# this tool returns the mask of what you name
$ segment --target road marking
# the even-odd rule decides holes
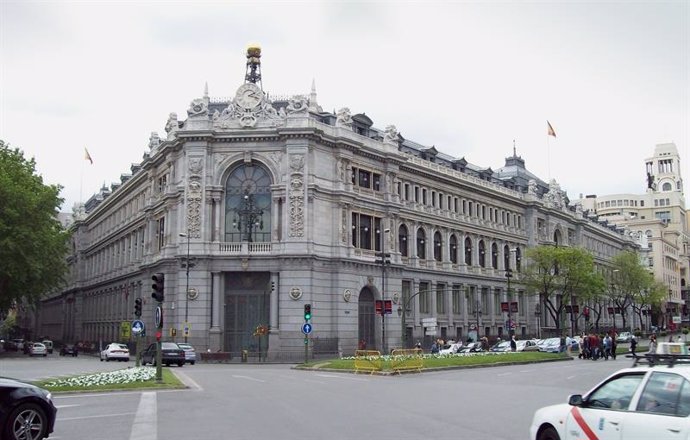
[[[578,376],[574,375],[572,376],[570,376],[565,379],[570,380]]]
[[[347,380],[361,381],[366,382],[369,380],[367,379],[355,377],[351,377],[348,375],[340,375],[326,374],[320,373],[322,374],[315,374],[318,376],[326,378],[335,378]]]
[[[68,417],[64,418],[62,417],[58,417],[58,421],[66,421],[81,420],[98,418],[115,417],[127,416],[137,414],[133,412],[128,412],[126,413],[121,413],[105,414],[88,416]],[[53,438],[51,435],[51,440]]]
[[[155,392],[142,392],[140,401],[132,427],[130,438],[130,440],[157,440],[157,396]]]
[[[263,383],[267,381],[263,380],[262,380],[247,376],[236,375],[232,375],[233,378],[237,378],[244,379],[252,381],[261,382]]]
[[[78,407],[83,405],[79,404],[70,404],[68,405],[54,405],[59,409],[73,407]]]
[[[523,373],[530,373],[536,370],[521,370],[518,372]]]
[[[115,397],[120,396],[135,395],[139,395],[142,391],[123,392],[117,391],[111,392],[106,392],[95,394],[77,394],[57,395],[59,396],[53,395],[53,400],[67,399],[90,398]]]
[[[513,374],[509,372],[507,373],[502,373],[496,375],[498,376],[505,376]]]
[[[186,374],[178,371],[174,371],[175,374],[185,385],[198,391],[203,391],[203,388]]]

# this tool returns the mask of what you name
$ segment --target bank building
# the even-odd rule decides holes
[[[275,97],[263,90],[260,49],[252,46],[247,52],[245,78],[230,101],[215,100],[207,94],[191,101],[185,117],[170,113],[163,137],[152,132],[145,156],[117,183],[103,189],[74,212],[70,284],[42,302],[36,331],[61,341],[122,341],[124,328],[132,323],[136,298],[141,298],[147,343],[155,337],[156,302],[152,297],[152,276],[164,275],[163,339],[190,342],[199,351],[260,353],[268,360],[300,360],[305,354],[351,354],[360,346],[384,351],[436,338],[465,340],[482,336],[499,337],[513,328],[518,337],[546,335],[555,325],[540,309],[537,296],[526,294],[519,280],[526,248],[547,244],[583,246],[593,253],[597,265],[604,266],[619,251],[639,248],[635,235],[592,218],[572,205],[556,181],[546,182],[529,172],[515,150],[496,171],[443,153],[439,148],[405,139],[393,125],[384,123],[380,129],[366,114],[352,114],[346,106],[333,113],[319,107],[315,86],[303,96]],[[307,305],[311,314],[308,328],[304,328]],[[510,318],[500,305],[510,303]]]

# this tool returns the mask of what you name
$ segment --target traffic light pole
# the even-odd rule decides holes
[[[152,286],[153,290],[152,297],[157,301],[157,307],[155,313],[156,324],[157,328],[156,333],[156,383],[162,383],[162,352],[161,354],[162,346],[161,338],[162,340],[163,316],[163,309],[162,304],[164,300],[164,273],[157,273],[152,276],[153,283]]]

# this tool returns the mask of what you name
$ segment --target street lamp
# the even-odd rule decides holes
[[[513,324],[511,314],[512,303],[511,302],[511,297],[510,284],[512,276],[512,271],[509,267],[505,272],[505,276],[507,279],[507,292],[508,314],[508,334],[510,338],[513,334]]]
[[[380,257],[374,261],[381,264],[382,272],[381,306],[382,328],[382,342],[381,347],[383,353],[386,353],[385,340],[385,300],[386,278],[386,265],[390,263],[390,253],[385,253],[385,234],[389,233],[391,229],[385,228],[381,237],[381,252],[377,252],[375,256]]]
[[[185,301],[185,305],[184,326],[183,331],[185,344],[188,340],[188,326],[189,294],[189,275],[190,267],[192,264],[190,261],[190,236],[189,231],[186,233],[179,233],[180,237],[187,237],[187,255],[185,263],[186,271],[186,278]]]
[[[535,312],[534,312],[537,322],[537,331],[538,329],[537,338],[541,340],[541,333],[540,329],[541,319],[541,305],[542,304],[539,303],[535,304]]]
[[[480,325],[479,320],[480,322],[480,316],[482,315],[481,306],[479,299],[477,299],[476,301],[475,308],[476,324],[477,340],[474,342],[479,342],[479,337],[480,333],[479,328],[480,330]]]
[[[246,241],[250,242],[254,241],[252,235],[255,228],[263,229],[263,210],[262,210],[255,206],[254,198],[253,194],[249,194],[248,190],[245,190],[241,204],[242,205],[235,210],[238,217],[234,220],[233,225],[241,233],[244,225],[246,234],[245,237]]]

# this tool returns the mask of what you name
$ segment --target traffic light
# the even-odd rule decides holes
[[[157,273],[152,276],[153,283],[152,286],[153,291],[152,296],[157,302],[164,302],[164,273]]]
[[[304,317],[305,321],[307,321],[311,320],[312,315],[311,310],[311,304],[305,304],[304,307]]]
[[[142,299],[140,298],[136,298],[135,301],[135,309],[134,313],[137,318],[139,318],[142,314]]]

